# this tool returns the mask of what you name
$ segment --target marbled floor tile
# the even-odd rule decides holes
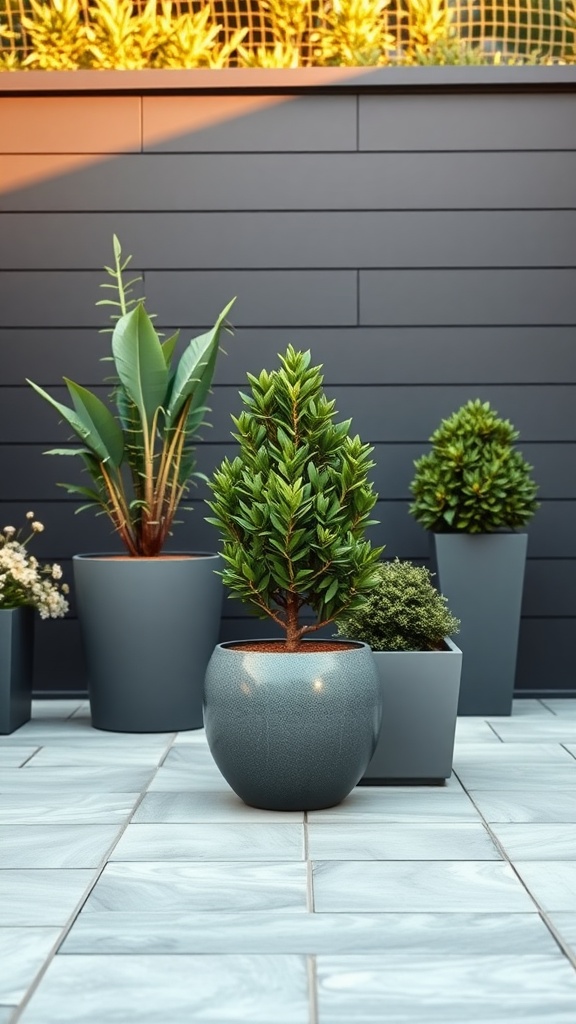
[[[79,767],[111,767],[124,769],[126,767],[145,767],[151,770],[158,765],[164,755],[164,750],[159,746],[150,750],[145,747],[120,747],[113,749],[107,746],[92,746],[88,749],[79,745],[67,746],[63,743],[56,745],[43,747],[25,767],[31,770],[58,767],[74,768]]]
[[[35,926],[45,925],[60,926],[65,924],[87,889],[95,874],[93,870],[7,869],[0,871],[0,903],[3,926]]]
[[[308,826],[309,856],[315,860],[421,860],[441,861],[468,860],[498,860],[502,857],[482,824],[463,823],[456,826],[448,824],[429,825],[413,824],[373,823],[367,822],[361,824],[343,823],[313,823]]]
[[[390,822],[425,823],[444,822],[449,823],[478,822],[479,816],[471,801],[463,790],[450,790],[438,787],[357,787],[341,805],[325,810],[309,812],[308,817],[309,822]]]
[[[475,790],[472,795],[473,800],[488,823],[576,823],[576,792],[572,789],[549,791],[534,791],[527,788],[505,792],[498,790]]]
[[[63,743],[67,745],[76,743],[109,745],[122,747],[135,746],[144,746],[148,748],[159,746],[166,749],[173,740],[175,733],[152,733],[148,734],[132,733],[122,733],[100,730],[93,728],[89,719],[82,717],[74,717],[65,721],[57,720],[32,720],[11,734],[2,738],[2,744],[16,743],[45,745],[55,743]]]
[[[469,791],[482,790],[504,791],[529,790],[552,794],[558,789],[568,789],[576,787],[576,760],[563,766],[559,763],[534,764],[530,766],[525,763],[520,764],[511,762],[505,764],[467,765],[456,765],[455,770],[464,787]]]
[[[384,952],[416,955],[481,955],[489,951],[492,955],[555,954],[559,948],[538,913],[424,913],[355,914],[343,913],[314,913],[298,914],[270,911],[249,914],[213,911],[205,913],[161,913],[118,912],[80,913],[60,952],[71,953],[135,954],[234,953],[240,949],[247,953],[351,954]]]
[[[576,716],[576,699],[572,698],[546,698],[542,701],[547,708],[554,714],[560,717],[563,716]]]
[[[78,711],[82,704],[81,699],[66,699],[62,700],[58,699],[51,700],[45,699],[35,699],[32,703],[32,721],[51,719],[50,720],[59,719],[63,721],[71,717],[74,713]]]
[[[280,911],[306,912],[306,864],[302,862],[272,863],[228,862],[148,862],[128,863],[114,862],[106,867],[86,904],[85,912],[111,911],[168,911],[238,910],[255,911],[276,908]]]
[[[545,720],[523,719],[517,722],[509,720],[505,722],[494,723],[493,727],[499,737],[506,743],[524,743],[576,742],[576,718],[564,716],[551,717]]]
[[[202,764],[208,761],[215,765],[211,752],[205,742],[187,743],[183,743],[177,744],[176,740],[168,752],[162,765],[165,768],[182,768],[186,766],[195,767],[198,763]]]
[[[576,1018],[576,974],[568,961],[559,954],[555,956],[500,957],[496,956],[464,956],[419,958],[416,963],[410,956],[320,957],[317,962],[319,1015],[320,1024],[408,1024],[462,1024],[466,1021],[478,1024],[572,1024]]]
[[[569,947],[574,956],[576,953],[576,911],[568,911],[564,912],[552,912],[548,914],[548,918],[559,934],[564,943]]]
[[[96,868],[101,863],[120,831],[121,825],[90,825],[82,824],[66,825],[29,824],[25,825],[0,825],[0,868]]]
[[[21,1018],[21,1024],[101,1024],[106,1021],[116,1024],[188,1024],[192,1021],[210,1024],[272,1024],[308,1024],[308,984],[305,958],[295,956],[252,956],[239,954],[227,956],[127,956],[123,957],[74,955],[55,958]]]
[[[204,763],[163,767],[159,768],[149,787],[147,792],[200,792],[223,791],[231,792],[230,787],[212,760],[208,761],[204,756]]]
[[[298,823],[226,823],[162,824],[130,824],[112,853],[111,861],[153,861],[188,860],[215,861],[219,860],[272,861],[302,860],[304,855],[304,841],[303,826]]]
[[[266,811],[247,806],[230,790],[208,792],[189,792],[171,793],[153,792],[145,795],[134,816],[134,823],[166,823],[170,824],[200,822],[224,823],[228,822],[257,821],[264,822],[279,821],[277,822],[303,821],[303,812]]]
[[[501,862],[479,861],[432,862],[428,861],[400,862],[396,861],[360,862],[323,861],[315,863],[313,871],[314,909],[318,912],[468,912],[529,912],[534,910],[534,904],[509,865]]]
[[[11,1019],[15,1012],[17,1006],[4,1006],[0,1005],[0,1024],[10,1024]]]
[[[481,744],[474,742],[459,746],[454,759],[456,772],[461,765],[474,766],[488,766],[492,767],[505,766],[510,764],[525,765],[530,768],[540,765],[558,765],[563,766],[570,765],[570,758],[568,753],[560,743],[542,743],[536,744],[514,743],[504,743],[498,742],[497,746]]]
[[[174,742],[174,746],[196,744],[205,745],[207,748],[207,743],[206,734],[204,729],[198,729],[196,730],[182,731],[177,733]]]
[[[555,860],[576,861],[576,824],[545,824],[541,823],[519,824],[492,824],[492,830],[509,858],[513,861],[520,860]]]
[[[547,861],[543,860],[515,861],[514,866],[527,887],[540,907],[545,911],[571,911],[576,910],[576,859],[572,861]]]
[[[40,749],[36,746],[24,746],[15,745],[11,746],[0,747],[0,768],[19,768]]]
[[[137,793],[77,794],[70,791],[74,783],[71,777],[67,792],[37,794],[33,793],[0,794],[0,826],[22,824],[114,824],[121,823],[128,818],[141,795]]]
[[[20,1002],[55,945],[61,933],[61,928],[4,927],[0,926],[0,1004],[16,1004]]]
[[[126,768],[120,767],[84,767],[71,769],[68,767],[35,769],[5,769],[0,774],[0,793],[9,794],[55,794],[60,791],[62,802],[65,802],[67,793],[72,789],[74,793],[88,793],[129,792],[140,791],[146,787],[152,776],[153,768]]]
[[[472,742],[495,744],[501,744],[501,741],[490,727],[486,720],[478,718],[464,718],[457,719],[455,735],[455,743]]]

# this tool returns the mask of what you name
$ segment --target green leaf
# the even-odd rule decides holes
[[[154,415],[158,409],[165,405],[169,376],[163,349],[153,325],[141,303],[135,309],[119,319],[115,326],[112,338],[112,349],[117,372],[121,382],[129,397],[136,406],[143,422],[150,428]]]
[[[27,383],[31,385],[36,392],[58,411],[65,421],[83,442],[87,445],[100,461],[105,462],[110,458],[109,453],[99,436],[93,432],[91,423],[87,422],[78,414],[55,399],[31,380],[27,379]]]
[[[104,446],[109,453],[109,460],[117,469],[122,462],[124,451],[124,441],[122,431],[113,415],[100,399],[91,392],[65,377],[63,377],[78,415],[90,426],[93,433],[99,436]]]
[[[211,331],[191,340],[181,357],[177,367],[167,413],[167,428],[173,427],[184,404],[192,397],[190,413],[203,406],[212,382],[218,350],[219,337],[225,320],[235,301],[235,297],[221,313]]]
[[[180,332],[176,331],[173,335],[160,344],[162,344],[162,349],[167,367],[170,368],[175,349],[179,339]]]

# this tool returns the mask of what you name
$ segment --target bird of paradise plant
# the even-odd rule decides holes
[[[174,367],[173,363],[179,332],[162,342],[143,303],[129,296],[137,279],[124,283],[123,275],[132,257],[123,260],[120,243],[114,235],[114,266],[105,268],[115,283],[106,286],[116,290],[118,298],[100,300],[113,307],[112,354],[116,374],[113,393],[116,415],[94,393],[64,377],[73,407],[65,406],[32,381],[27,382],[56,410],[81,442],[82,447],[53,449],[46,454],[79,457],[92,479],[93,487],[62,483],[68,493],[88,499],[83,508],[94,507],[107,515],[131,556],[158,557],[170,532],[176,512],[195,474],[194,440],[204,420],[206,399],[211,386],[219,348],[219,338],[234,300],[223,309],[211,331],[191,340]]]

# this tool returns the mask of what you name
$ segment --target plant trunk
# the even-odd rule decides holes
[[[299,600],[297,595],[292,594],[288,594],[286,606],[286,650],[292,652],[299,649],[302,632],[299,626],[298,616],[299,606]]]

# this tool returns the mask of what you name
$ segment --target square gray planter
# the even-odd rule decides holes
[[[458,713],[462,715],[501,716],[511,714],[514,687],[524,576],[528,538],[526,533],[495,533],[491,534],[432,534],[438,581],[438,587],[448,600],[450,609],[461,621],[458,641],[464,656]]]
[[[446,651],[413,651],[373,652],[380,676],[383,693],[383,724],[375,752],[362,781],[367,784],[411,782],[440,783],[451,775],[462,657],[462,653],[450,639],[445,638]]]
[[[27,607],[12,609],[0,609],[0,734],[8,734],[13,732],[30,719],[31,715],[34,609]]]

